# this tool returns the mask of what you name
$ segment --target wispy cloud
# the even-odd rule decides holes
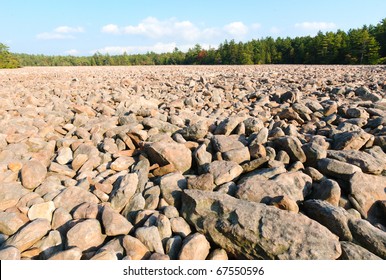
[[[84,28],[82,27],[81,27],[60,26],[51,31],[52,32],[46,32],[40,33],[36,35],[36,38],[40,40],[56,40],[71,39],[75,39],[74,33],[80,33],[84,32]]]
[[[333,29],[337,27],[335,23],[331,22],[303,22],[301,23],[296,23],[294,26],[295,28],[312,31],[319,30],[326,30]]]

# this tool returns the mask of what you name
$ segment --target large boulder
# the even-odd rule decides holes
[[[181,213],[183,217],[210,240],[236,258],[242,259],[336,259],[342,254],[338,238],[325,227],[301,214],[285,211],[258,203],[249,202],[231,197],[225,194],[195,190],[185,190],[182,199],[182,206]]]
[[[242,199],[254,202],[269,203],[272,198],[284,195],[295,201],[302,201],[307,196],[311,189],[312,183],[312,179],[307,175],[299,171],[296,172],[284,173],[278,175],[273,179],[268,179],[261,175],[254,175],[245,177],[239,181],[236,197]]]

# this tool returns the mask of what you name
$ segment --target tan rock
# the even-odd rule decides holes
[[[271,200],[270,204],[280,209],[285,210],[291,211],[297,213],[299,212],[299,208],[296,202],[287,196],[283,195],[284,196],[279,196],[275,197]]]
[[[48,260],[80,260],[82,256],[82,251],[80,248],[74,247],[67,250],[57,253],[49,258]]]
[[[69,187],[65,189],[53,200],[53,201],[55,205],[57,208],[61,207],[70,212],[74,207],[79,205],[85,202],[96,203],[96,205],[99,201],[96,196],[86,190],[83,189],[79,187]]]
[[[123,239],[123,246],[126,252],[127,257],[128,257],[132,260],[138,260],[147,259],[149,258],[151,254],[149,250],[140,240],[129,235],[126,235]]]
[[[21,178],[23,186],[28,189],[34,189],[41,184],[46,176],[47,172],[46,167],[40,162],[36,160],[30,160],[30,161],[26,163],[23,167],[21,171]]]
[[[150,256],[149,260],[170,260],[170,257],[168,255],[157,253],[156,252],[154,253]]]
[[[108,236],[125,235],[129,233],[133,227],[131,223],[123,216],[106,205],[103,209],[102,218],[102,222],[105,230],[105,234]]]
[[[112,250],[101,250],[101,251],[92,257],[91,260],[116,260],[118,259],[115,252]]]
[[[205,236],[199,233],[196,233],[184,239],[180,254],[179,255],[179,260],[205,260],[209,253],[210,247],[210,245]]]
[[[134,164],[135,162],[134,158],[130,157],[122,156],[123,157],[118,157],[113,163],[112,161],[110,168],[113,170],[118,171],[127,170],[130,166]]]
[[[53,229],[57,229],[63,226],[69,221],[73,218],[72,217],[70,213],[66,210],[63,208],[58,208],[54,211],[52,219],[52,227]]]
[[[228,260],[228,256],[226,251],[223,249],[216,249],[212,251],[207,258],[207,260]]]
[[[21,253],[29,248],[44,236],[46,235],[51,228],[49,221],[47,219],[37,218],[22,228],[5,242],[5,246],[13,246],[17,248]]]
[[[153,163],[157,163],[162,166],[169,164],[173,164],[176,169],[182,172],[184,172],[190,169],[192,162],[192,155],[191,151],[182,144],[174,142],[161,141],[159,142],[155,142],[146,146],[145,149],[146,153],[148,154],[150,159]]]
[[[83,203],[77,207],[75,209],[72,216],[73,216],[73,219],[96,219],[98,215],[99,211],[99,207],[98,204],[94,203],[86,202],[84,203]]]
[[[83,251],[87,251],[94,250],[101,245],[105,239],[105,237],[102,233],[100,224],[98,220],[94,219],[88,219],[78,223],[70,229],[67,233],[67,246],[70,247],[74,246],[77,247]]]
[[[17,172],[22,169],[23,164],[19,161],[13,161],[9,163],[8,166],[9,169],[14,172]]]
[[[164,250],[162,244],[161,238],[158,231],[157,227],[153,226],[149,226],[151,227],[141,227],[136,230],[135,235],[151,252],[156,252],[162,254],[164,254]]]
[[[22,218],[20,214],[16,213],[8,212],[0,212],[0,232],[7,235],[12,235],[21,227],[26,223]]]
[[[55,205],[54,202],[50,201],[42,203],[32,205],[29,210],[28,213],[28,217],[31,221],[37,218],[42,218],[47,219],[50,223],[52,219],[52,214],[55,209]]]
[[[11,246],[9,246],[0,250],[0,260],[20,260],[21,256],[21,254],[19,250],[15,247]]]
[[[138,184],[138,175],[135,173],[128,173],[122,180],[119,186],[116,190],[112,192],[110,198],[111,208],[119,212],[127,205],[134,194],[137,188]]]
[[[188,223],[181,217],[178,217],[170,219],[171,228],[173,233],[177,235],[179,235],[183,238],[187,237],[192,231]]]

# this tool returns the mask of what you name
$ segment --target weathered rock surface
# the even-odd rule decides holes
[[[19,183],[13,182],[15,183],[0,183],[0,210],[3,211],[16,205],[20,198],[23,196],[24,192],[21,184]]]
[[[59,193],[53,200],[54,203],[57,209],[61,207],[69,212],[75,207],[85,202],[96,203],[100,202],[99,201],[99,200],[95,195],[91,193],[86,190],[79,187],[68,187]]]
[[[67,247],[70,248],[74,246],[82,250],[83,252],[91,250],[94,250],[103,244],[105,237],[102,233],[101,226],[98,220],[94,219],[85,219],[87,220],[81,221],[72,227],[67,233]]]
[[[0,250],[0,260],[20,260],[21,256],[20,252],[17,248],[12,246],[9,246]]]
[[[132,260],[137,260],[146,259],[150,256],[150,252],[148,248],[139,240],[129,235],[126,235],[123,239],[123,246],[126,252],[127,257],[128,257]]]
[[[45,219],[38,218],[18,230],[13,236],[6,240],[5,246],[12,246],[16,248],[21,252],[22,252],[28,249],[39,240],[48,233],[51,228],[49,221]]]
[[[382,241],[386,226],[385,176],[386,172],[386,90],[383,66],[321,66],[255,65],[257,66],[99,67],[2,69],[0,75],[0,253],[6,259],[74,259],[113,260],[150,259],[154,260],[199,259],[373,259],[375,254],[384,259]],[[200,194],[200,199],[189,197],[188,193]],[[340,257],[340,246],[344,248]]]
[[[302,145],[299,139],[295,137],[291,136],[287,136],[285,137],[281,137],[274,140],[275,145],[277,145],[279,149],[281,149],[287,152],[290,157],[291,161],[296,161],[305,162],[306,160],[306,156],[303,150],[302,149]]]
[[[44,179],[47,173],[47,170],[45,166],[40,162],[36,160],[32,160],[30,161],[24,165],[21,171],[21,178],[23,186],[28,189],[33,189],[40,185]]]
[[[212,174],[214,178],[214,182],[216,185],[220,185],[231,181],[236,178],[241,174],[243,170],[241,166],[234,162],[220,160],[222,161],[214,161],[210,163],[208,168],[208,172]]]
[[[0,232],[3,234],[9,235],[13,235],[17,230],[25,224],[25,222],[20,214],[16,213],[8,212],[0,212]]]
[[[295,201],[302,201],[306,195],[310,192],[312,180],[309,176],[301,172],[294,172],[290,173],[284,173],[279,175],[273,179],[268,179],[260,175],[247,176],[239,181],[238,189],[236,193],[236,197],[242,199],[254,202],[270,203],[271,199],[277,196],[285,195]]]
[[[337,151],[329,150],[331,151],[327,151],[327,157],[334,159],[351,164],[357,166],[361,168],[363,172],[367,173],[376,174],[380,174],[384,169],[384,162],[375,158],[371,155],[367,153],[353,150]]]
[[[383,259],[386,259],[386,232],[383,231],[373,226],[367,221],[362,219],[360,220],[349,220],[349,226],[355,241],[359,243],[363,247]]]
[[[376,201],[386,200],[386,192],[385,188],[386,184],[386,177],[364,174],[360,172],[355,172],[350,179],[350,199],[353,203],[355,208],[360,212],[363,217],[367,218],[368,216],[377,215],[373,212],[378,210],[374,206]]]
[[[192,156],[191,151],[182,144],[174,142],[160,141],[162,142],[155,142],[146,146],[146,151],[150,158],[154,163],[158,163],[161,167],[168,164],[173,164],[175,168],[179,171],[184,172],[190,169],[192,162]]]
[[[317,200],[308,200],[303,203],[304,210],[307,216],[323,225],[329,229],[333,233],[339,236],[340,240],[352,241],[352,235],[348,225],[348,221],[350,216],[344,209],[334,206],[329,203],[325,201]]]
[[[117,212],[112,209],[108,206],[104,206],[102,216],[102,222],[104,227],[105,233],[108,236],[125,235],[129,233],[133,227],[131,223],[124,217]]]
[[[205,260],[209,253],[210,247],[210,243],[206,240],[205,236],[199,233],[196,233],[189,236],[185,239],[180,252],[179,259],[180,260]]]
[[[340,259],[347,260],[382,260],[381,258],[362,247],[354,243],[346,241],[341,241],[342,254],[340,258]]]
[[[197,190],[186,190],[183,195],[182,216],[211,240],[232,255],[239,258],[258,259],[335,259],[340,256],[341,250],[338,238],[318,223],[302,215],[283,211],[276,208],[236,199],[227,195],[205,192]]]

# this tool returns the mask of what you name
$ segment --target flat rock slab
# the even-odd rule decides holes
[[[341,248],[337,237],[320,224],[303,215],[280,210],[276,208],[257,203],[249,202],[237,199],[224,194],[194,190],[185,190],[184,192],[181,212],[184,218],[209,239],[235,257],[243,259],[337,259],[341,254]]]

